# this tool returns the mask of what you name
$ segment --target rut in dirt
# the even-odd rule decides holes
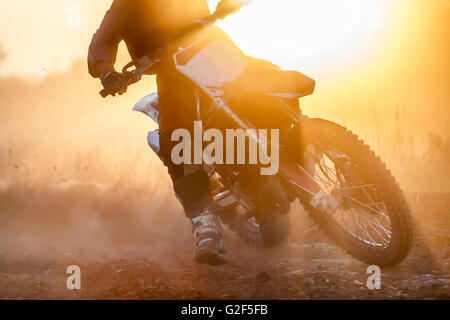
[[[76,185],[51,191],[21,186],[13,186],[0,191],[0,299],[386,299],[450,299],[450,222],[447,215],[450,210],[450,194],[408,194],[408,200],[414,216],[414,242],[412,250],[404,262],[394,267],[382,269],[382,285],[380,290],[369,290],[366,285],[368,266],[350,257],[328,240],[312,222],[297,202],[290,212],[291,233],[288,244],[269,249],[257,249],[244,243],[231,233],[227,232],[227,243],[231,263],[217,267],[197,265],[191,259],[192,237],[189,221],[184,218],[181,208],[168,190],[156,196],[134,190],[102,189],[92,185]],[[69,291],[66,286],[68,265],[79,265],[82,273],[82,290]]]

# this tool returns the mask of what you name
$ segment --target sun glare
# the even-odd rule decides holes
[[[328,68],[332,65],[339,64],[340,59],[351,61],[358,58],[366,52],[370,52],[380,39],[386,27],[387,15],[391,1],[385,0],[281,0],[254,0],[251,4],[244,8],[238,13],[219,23],[231,36],[239,46],[247,54],[271,60],[287,68],[308,67],[315,68],[319,65]],[[209,0],[209,4],[213,9],[218,1]]]

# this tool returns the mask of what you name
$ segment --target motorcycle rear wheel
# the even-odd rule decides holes
[[[259,247],[273,247],[286,241],[289,235],[290,227],[289,215],[288,214],[290,207],[290,202],[286,195],[280,178],[276,176],[271,176],[262,188],[258,190],[259,196],[257,208],[253,217],[240,219],[231,219],[227,224],[232,231],[249,244]]]

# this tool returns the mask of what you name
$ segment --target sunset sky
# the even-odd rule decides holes
[[[414,40],[411,35],[419,34],[422,27],[436,19],[432,10],[438,10],[448,14],[450,10],[450,0],[361,0],[255,0],[249,6],[220,24],[246,53],[271,60],[286,68],[293,68],[317,74],[332,70],[339,70],[357,67],[358,63],[400,45],[406,45]],[[17,75],[31,77],[40,77],[51,71],[68,68],[75,58],[85,58],[88,44],[92,35],[110,4],[111,0],[0,0],[2,10],[0,12],[0,42],[7,56],[0,70],[1,75]],[[210,7],[214,7],[218,0],[209,0]]]
[[[298,70],[315,79],[317,83],[315,95],[307,98],[304,107],[306,112],[315,116],[327,117],[335,121],[352,120],[355,125],[372,122],[373,115],[369,108],[375,108],[389,120],[399,106],[407,106],[410,115],[423,121],[421,128],[410,127],[410,132],[424,136],[431,130],[450,137],[449,121],[450,115],[450,0],[253,0],[250,5],[219,23],[230,35],[246,54],[267,59],[286,69]],[[42,80],[58,72],[63,73],[68,71],[76,60],[83,65],[76,70],[83,83],[77,82],[73,86],[90,86],[93,95],[97,94],[99,84],[89,78],[86,68],[86,55],[90,41],[112,0],[1,0],[0,19],[0,77],[18,77],[28,80]],[[154,82],[142,82],[126,95],[127,103],[133,103],[141,96],[155,89]],[[130,60],[122,42],[117,67],[119,68]],[[100,103],[90,97],[83,97],[89,103]],[[214,8],[218,0],[208,0],[210,7]]]

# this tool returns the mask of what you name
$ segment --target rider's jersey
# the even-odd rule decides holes
[[[116,56],[119,43],[124,40],[132,58],[137,59],[152,52],[156,49],[162,47],[167,41],[172,36],[185,26],[190,24],[209,15],[207,0],[114,0],[110,9],[106,14],[100,27],[94,35],[89,49],[88,64],[90,74],[95,77],[99,77],[103,72],[111,70],[116,60]]]

